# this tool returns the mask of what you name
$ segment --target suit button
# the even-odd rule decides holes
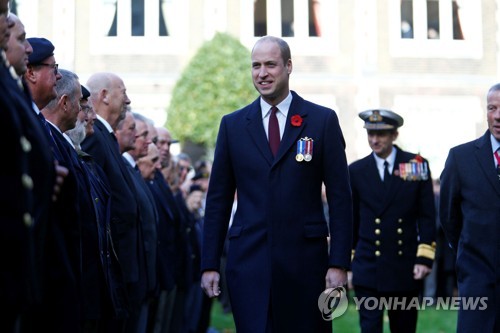
[[[400,228],[398,228],[397,231],[398,234],[403,234],[403,230]]]
[[[31,190],[33,187],[33,183],[32,179],[29,175],[25,174],[23,174],[21,178],[21,181],[25,189]]]
[[[378,258],[381,254],[381,252],[377,250],[376,252],[375,250],[375,254]]]
[[[403,221],[402,217],[401,219],[400,217],[398,220],[398,223],[402,223]]]
[[[24,213],[23,217],[23,221],[26,227],[30,228],[33,224],[33,220],[30,214],[28,213]]]
[[[401,256],[402,256],[403,252],[400,250],[399,252],[398,250],[398,255]]]
[[[376,246],[380,246],[381,243],[380,240],[376,240],[375,243]]]
[[[22,136],[20,138],[21,149],[22,147],[23,152],[27,153],[31,151],[31,144],[29,140],[26,137]]]
[[[403,243],[403,241],[402,240],[398,240],[398,245],[402,245]]]
[[[381,219],[380,218],[376,218],[375,221],[376,224],[380,224],[381,223]]]
[[[375,233],[376,235],[380,235],[381,234],[381,230],[379,229],[375,229]]]

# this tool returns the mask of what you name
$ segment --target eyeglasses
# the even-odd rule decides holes
[[[45,66],[53,68],[55,76],[56,75],[58,74],[58,65],[57,63],[53,64],[39,63],[41,64],[36,64],[36,66]]]

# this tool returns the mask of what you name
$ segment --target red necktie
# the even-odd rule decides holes
[[[497,163],[497,173],[500,181],[500,148],[496,151],[495,151],[494,155],[496,159]]]
[[[276,106],[272,106],[269,121],[268,133],[269,139],[269,144],[272,152],[274,156],[276,156],[280,143],[280,132],[278,120],[276,114],[279,110]]]

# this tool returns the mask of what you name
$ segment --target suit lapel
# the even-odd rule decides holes
[[[266,134],[263,125],[262,118],[262,114],[259,101],[260,101],[260,97],[257,100],[253,102],[247,114],[247,130],[251,138],[260,152],[271,167],[274,158],[270,149]]]
[[[500,195],[500,184],[493,160],[493,156],[491,146],[490,137],[490,133],[488,130],[485,135],[481,139],[477,141],[476,146],[475,156],[481,168],[484,173],[486,178],[490,184],[494,187],[498,194]]]

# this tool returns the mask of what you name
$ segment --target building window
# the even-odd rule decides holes
[[[463,13],[458,3],[466,1],[454,0],[401,0],[401,6],[400,10],[401,16],[401,38],[411,39],[414,38],[414,30],[418,26],[426,26],[426,39],[441,39],[441,25],[451,25],[443,29],[451,32],[450,38],[457,40],[465,39],[462,32],[460,17]]]
[[[184,52],[187,48],[187,36],[189,32],[189,2],[184,0],[91,0],[91,10],[92,22],[89,26],[92,32],[91,47],[92,52],[98,54],[175,54]]]
[[[145,0],[131,0],[131,36],[145,36],[145,18],[146,14],[145,5]],[[165,0],[158,0],[158,36],[168,36],[167,26],[165,21],[164,8],[163,4]],[[117,36],[117,31],[118,9],[119,11],[118,1],[116,0],[114,4],[114,15],[113,20],[109,29],[107,36]],[[124,5],[123,1],[121,5]]]
[[[321,5],[319,0],[308,0],[307,2],[301,1],[304,5],[296,6],[296,1],[292,0],[281,0],[275,1],[269,0],[254,0],[254,36],[258,37],[267,35],[268,25],[267,23],[268,17],[276,17],[276,15],[267,15],[276,9],[276,4],[279,4],[281,31],[281,37],[295,37],[295,29],[301,29],[310,37],[316,37],[321,36],[320,15],[320,7]],[[307,24],[299,24],[304,22]]]
[[[332,54],[338,52],[339,25],[338,0],[240,0],[241,8],[240,24],[241,34],[241,42],[251,49],[257,38],[266,35],[278,36],[284,38],[297,55],[318,55],[328,53]]]
[[[392,50],[394,54],[413,57],[468,57],[479,58],[482,53],[482,26],[476,22],[482,22],[481,15],[481,2],[473,0],[391,0],[389,8],[390,12],[391,28]]]

